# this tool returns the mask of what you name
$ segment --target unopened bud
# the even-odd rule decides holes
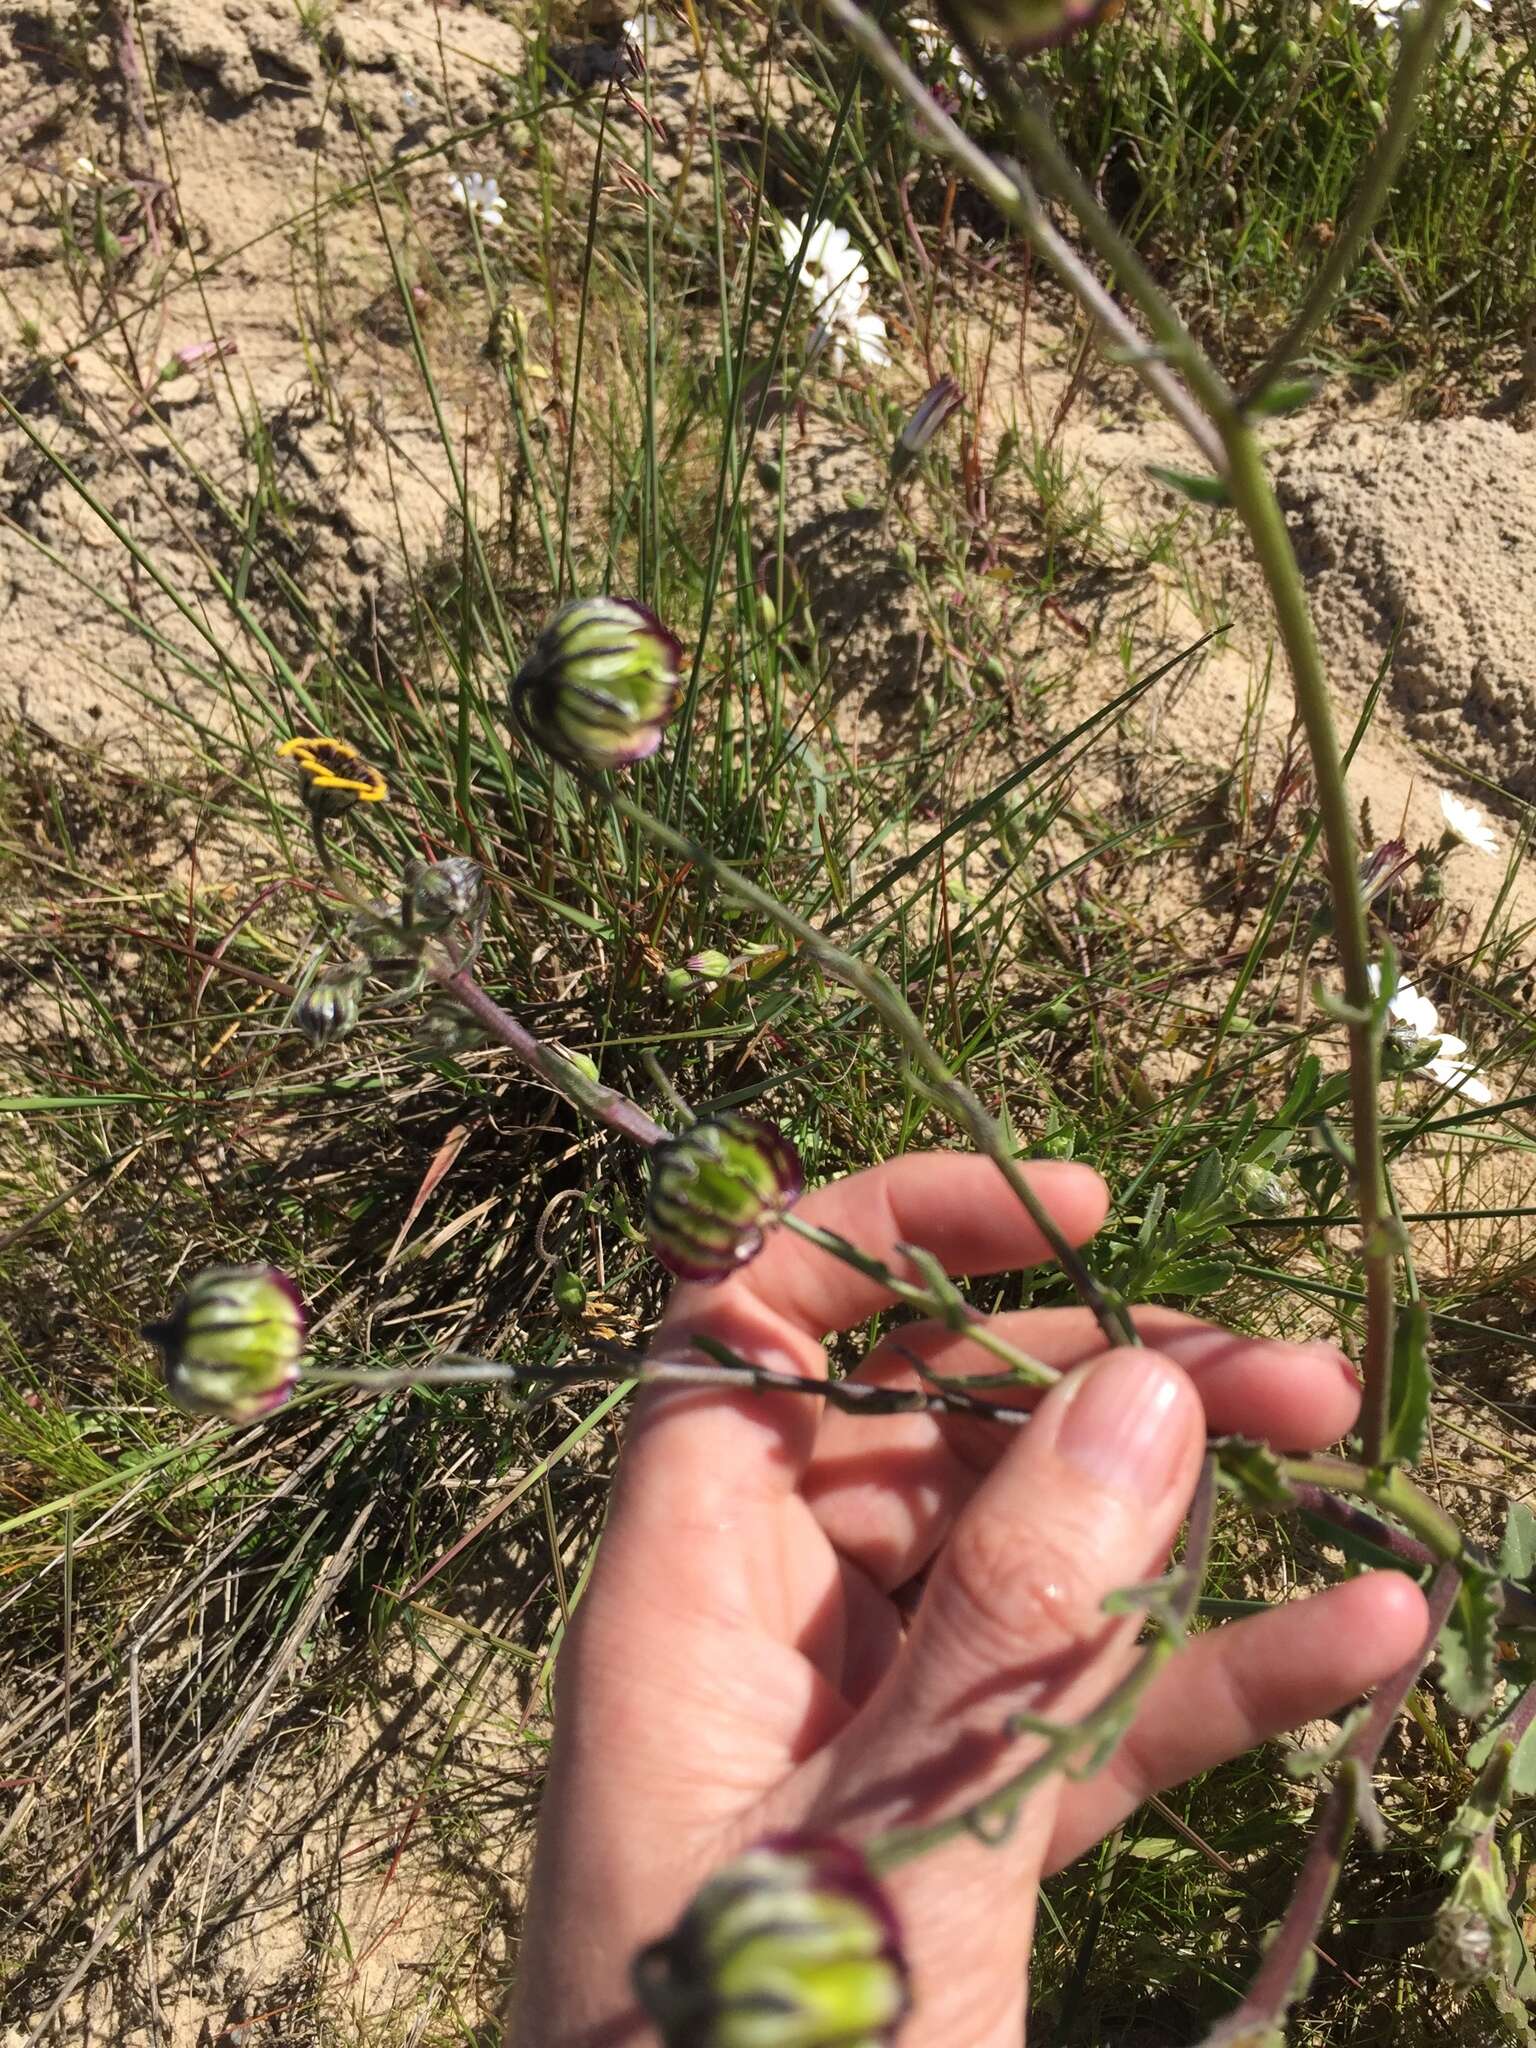
[[[1434,1930],[1424,1948],[1431,1971],[1445,1984],[1463,1986],[1482,1981],[1493,1972],[1496,1962],[1494,1935],[1488,1918],[1466,1906],[1447,1902],[1436,1914]]]
[[[758,1254],[767,1229],[792,1207],[804,1189],[803,1171],[796,1149],[772,1124],[734,1111],[722,1111],[656,1146],[650,1154],[651,1176],[646,1215],[647,1233],[653,1252],[667,1269],[683,1279],[711,1281],[723,1278]]]
[[[862,1855],[837,1839],[784,1835],[749,1851],[703,1885],[669,1935],[643,1951],[633,1966],[637,1998],[667,2048],[888,2048],[910,2008],[909,1974],[893,1909]]]
[[[961,390],[954,377],[945,375],[930,388],[900,432],[892,457],[892,475],[899,478],[913,465],[947,421],[964,404]]]
[[[302,1034],[311,1046],[317,1049],[341,1040],[355,1030],[360,1018],[363,969],[350,964],[323,972],[295,1003],[290,1016],[291,1025]]]
[[[1245,1209],[1254,1216],[1273,1217],[1284,1214],[1290,1206],[1290,1195],[1284,1181],[1267,1167],[1257,1162],[1250,1162],[1239,1167],[1233,1177],[1234,1188]]]
[[[1391,839],[1375,847],[1361,860],[1358,873],[1362,901],[1368,903],[1392,883],[1409,863],[1411,857],[1405,843],[1400,839]]]
[[[304,1349],[305,1315],[299,1295],[287,1276],[270,1266],[208,1268],[190,1283],[168,1320],[144,1326],[143,1335],[162,1350],[166,1388],[178,1405],[192,1412],[218,1415],[238,1423],[252,1420],[283,1404],[297,1383]]]
[[[569,765],[609,769],[646,758],[658,748],[663,728],[679,706],[683,688],[679,667],[681,649],[677,640],[648,609],[626,600],[595,596],[566,605],[546,627],[512,683],[511,702],[514,715],[529,739]]]
[[[428,1002],[416,1025],[414,1035],[417,1045],[424,1054],[447,1057],[484,1046],[488,1036],[450,996],[440,995]]]
[[[401,912],[405,924],[433,932],[446,931],[452,924],[472,918],[479,909],[484,896],[484,870],[478,861],[457,855],[426,865],[414,864],[406,872]]]
[[[717,981],[726,979],[731,973],[734,963],[731,958],[718,949],[705,949],[687,958],[685,964],[690,974],[698,978]]]

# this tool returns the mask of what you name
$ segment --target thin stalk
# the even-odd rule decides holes
[[[1430,1616],[1425,1638],[1412,1657],[1377,1689],[1369,1709],[1345,1749],[1338,1776],[1327,1798],[1283,1922],[1269,1945],[1242,2005],[1207,2036],[1201,2048],[1241,2048],[1241,2044],[1276,2039],[1285,2014],[1300,1990],[1311,1950],[1332,1898],[1363,1803],[1370,1801],[1370,1780],[1381,1749],[1436,1644],[1441,1627],[1454,1604],[1460,1581],[1455,1568],[1446,1564],[1437,1575],[1428,1597]]]
[[[1208,1562],[1215,1501],[1215,1456],[1208,1453],[1191,1507],[1184,1559],[1157,1609],[1150,1611],[1157,1631],[1128,1672],[1091,1713],[1077,1723],[1055,1726],[1021,1718],[1021,1730],[1044,1738],[1045,1748],[1003,1784],[961,1810],[935,1822],[892,1829],[866,1846],[866,1857],[880,1875],[967,1833],[992,1844],[1006,1837],[1031,1791],[1059,1770],[1083,1777],[1103,1767],[1130,1725],[1143,1692],[1180,1647],[1199,1598]],[[1087,1750],[1087,1764],[1074,1763]]]
[[[650,837],[708,873],[727,893],[762,913],[801,944],[832,977],[854,988],[885,1022],[927,1077],[934,1095],[953,1112],[979,1150],[994,1163],[1113,1345],[1135,1346],[1140,1343],[1125,1305],[1109,1296],[1046,1211],[1008,1147],[997,1122],[945,1062],[909,1005],[887,976],[829,942],[821,932],[687,834],[662,821],[617,789],[604,788],[595,778],[582,774],[582,782]]]
[[[1251,410],[1278,376],[1291,364],[1332,308],[1348,276],[1366,246],[1417,124],[1419,97],[1440,42],[1444,21],[1457,0],[1425,0],[1417,12],[1408,11],[1397,15],[1400,54],[1383,127],[1341,223],[1298,311],[1248,380],[1238,400],[1241,410]]]
[[[1374,1020],[1367,918],[1359,881],[1354,827],[1328,684],[1297,559],[1255,436],[1247,425],[1233,417],[1223,425],[1230,497],[1246,528],[1270,595],[1291,673],[1297,707],[1311,755],[1334,917],[1334,940],[1342,969],[1346,999],[1354,1016],[1348,1027],[1353,1146],[1367,1299],[1361,1432],[1366,1463],[1379,1464],[1388,1428],[1395,1315],[1394,1268],[1398,1236],[1387,1182],[1379,1112],[1380,1035]]]

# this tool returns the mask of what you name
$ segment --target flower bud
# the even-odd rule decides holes
[[[917,460],[954,412],[963,405],[963,394],[954,377],[945,375],[931,387],[901,430],[892,456],[891,467],[893,476],[899,479]]]
[[[512,713],[529,738],[557,758],[577,767],[613,768],[646,758],[659,747],[662,729],[681,701],[680,644],[649,610],[627,600],[593,596],[564,606],[545,628],[512,684]]]
[[[718,949],[705,949],[687,958],[685,965],[690,974],[700,979],[719,981],[726,979],[731,975],[734,963],[731,957]]]
[[[771,1124],[732,1110],[701,1121],[653,1148],[645,1225],[653,1253],[668,1270],[685,1280],[720,1280],[761,1251],[765,1232],[797,1201],[805,1184],[796,1148]]]
[[[305,1315],[298,1292],[285,1274],[270,1266],[212,1267],[195,1276],[167,1321],[146,1325],[142,1334],[161,1349],[167,1390],[178,1405],[192,1412],[217,1415],[238,1423],[252,1420],[283,1404],[297,1383],[304,1349]]]
[[[961,0],[962,9],[976,32],[1017,51],[1043,48],[1067,40],[1071,35],[1088,26],[1111,8],[1114,0]]]
[[[295,1003],[290,1015],[290,1022],[314,1048],[318,1049],[344,1038],[355,1029],[360,1019],[363,970],[355,964],[323,972]]]
[[[1411,859],[1406,844],[1400,839],[1391,839],[1380,844],[1363,857],[1359,866],[1359,883],[1362,902],[1368,903],[1397,879]]]
[[[448,1056],[479,1048],[488,1042],[487,1035],[452,997],[440,994],[427,1003],[415,1027],[414,1036],[418,1049],[426,1055]]]
[[[1268,1168],[1256,1161],[1239,1166],[1233,1178],[1234,1188],[1245,1209],[1254,1216],[1273,1217],[1284,1214],[1290,1206],[1290,1195],[1284,1181]]]
[[[910,2007],[909,1975],[893,1910],[861,1854],[838,1839],[782,1835],[748,1852],[703,1885],[669,1935],[642,1951],[632,1968],[636,1995],[667,2048],[887,2048]]]
[[[1467,1986],[1493,1975],[1497,1960],[1493,1931],[1487,1917],[1464,1905],[1448,1901],[1436,1914],[1433,1933],[1425,1945],[1426,1959],[1434,1975],[1445,1985]]]
[[[282,743],[276,750],[279,758],[292,760],[299,774],[303,800],[313,819],[323,821],[338,817],[359,802],[381,802],[388,796],[388,786],[382,773],[366,761],[350,743],[335,738],[299,736]]]
[[[401,914],[406,924],[434,932],[446,931],[452,924],[472,918],[479,909],[484,893],[484,871],[480,863],[466,857],[451,857],[426,865],[412,863],[406,870]]]

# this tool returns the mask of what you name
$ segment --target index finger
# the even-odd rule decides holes
[[[800,1203],[798,1214],[899,1268],[901,1246],[915,1244],[933,1253],[950,1274],[988,1274],[1035,1265],[1048,1258],[1050,1249],[991,1161],[969,1153],[908,1154],[817,1189]],[[662,1388],[637,1403],[621,1491],[627,1504],[644,1496],[653,1473],[660,1498],[718,1501],[781,1498],[795,1488],[814,1447],[820,1404],[794,1396]],[[894,1300],[882,1284],[781,1228],[752,1263],[717,1286],[686,1283],[676,1290],[658,1331],[657,1344],[680,1348],[701,1333],[773,1371],[820,1378],[827,1372],[821,1337],[861,1322]],[[1071,1162],[1040,1162],[1023,1167],[1035,1194],[1071,1244],[1083,1243],[1098,1230],[1109,1207],[1106,1186],[1092,1169]]]

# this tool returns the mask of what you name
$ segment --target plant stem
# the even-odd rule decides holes
[[[543,1042],[491,998],[468,971],[449,960],[428,956],[424,962],[428,976],[499,1042],[545,1080],[549,1086],[587,1114],[649,1149],[665,1140],[672,1134],[622,1094],[592,1081],[564,1057]]]
[[[1423,0],[1417,13],[1409,11],[1397,15],[1400,53],[1384,125],[1347,210],[1300,308],[1251,376],[1238,399],[1241,410],[1251,410],[1275,380],[1295,358],[1333,306],[1348,275],[1363,250],[1385,201],[1417,123],[1419,96],[1440,42],[1444,22],[1456,0]]]
[[[1394,1516],[1424,1544],[1429,1555],[1440,1562],[1456,1565],[1468,1554],[1465,1537],[1455,1522],[1398,1467],[1378,1468],[1320,1455],[1312,1458],[1287,1458],[1280,1461],[1287,1481],[1302,1486],[1316,1486],[1336,1494],[1357,1495]]]
[[[1045,1748],[1004,1783],[960,1811],[931,1823],[891,1829],[865,1847],[870,1865],[881,1875],[966,1833],[993,1844],[1007,1837],[1029,1792],[1059,1769],[1083,1777],[1103,1766],[1134,1717],[1136,1705],[1147,1686],[1180,1647],[1199,1598],[1208,1561],[1214,1510],[1215,1454],[1207,1455],[1191,1506],[1184,1559],[1159,1609],[1152,1613],[1157,1632],[1130,1669],[1093,1711],[1076,1723],[1052,1727],[1040,1722],[1027,1730],[1044,1738]],[[1090,1752],[1085,1766],[1073,1763],[1083,1750]]]
[[[1334,1892],[1363,1801],[1370,1800],[1370,1779],[1382,1746],[1434,1648],[1441,1628],[1454,1603],[1461,1579],[1453,1566],[1443,1566],[1429,1591],[1430,1622],[1420,1649],[1394,1674],[1383,1681],[1345,1751],[1338,1778],[1328,1794],[1285,1917],[1269,1945],[1242,2005],[1205,2038],[1202,2048],[1232,2048],[1273,2039],[1300,1987],[1310,1952]]]
[[[945,1062],[913,1011],[888,977],[832,944],[821,932],[690,836],[658,818],[618,790],[604,787],[595,777],[577,771],[587,786],[648,836],[707,872],[729,895],[759,911],[805,947],[830,975],[854,988],[882,1018],[927,1076],[934,1094],[954,1113],[981,1153],[993,1161],[1112,1344],[1136,1347],[1140,1343],[1124,1304],[1111,1299],[1058,1228],[1013,1157],[995,1120]]]
[[[1270,595],[1293,680],[1296,703],[1310,751],[1334,914],[1334,934],[1348,1003],[1358,1017],[1348,1025],[1354,1162],[1367,1297],[1367,1325],[1362,1367],[1364,1390],[1361,1430],[1366,1464],[1380,1463],[1389,1421],[1395,1304],[1394,1267],[1397,1234],[1387,1183],[1379,1119],[1380,1039],[1374,1021],[1366,910],[1359,885],[1354,827],[1328,686],[1295,553],[1254,433],[1233,416],[1221,427],[1228,458],[1228,490],[1247,531]]]

